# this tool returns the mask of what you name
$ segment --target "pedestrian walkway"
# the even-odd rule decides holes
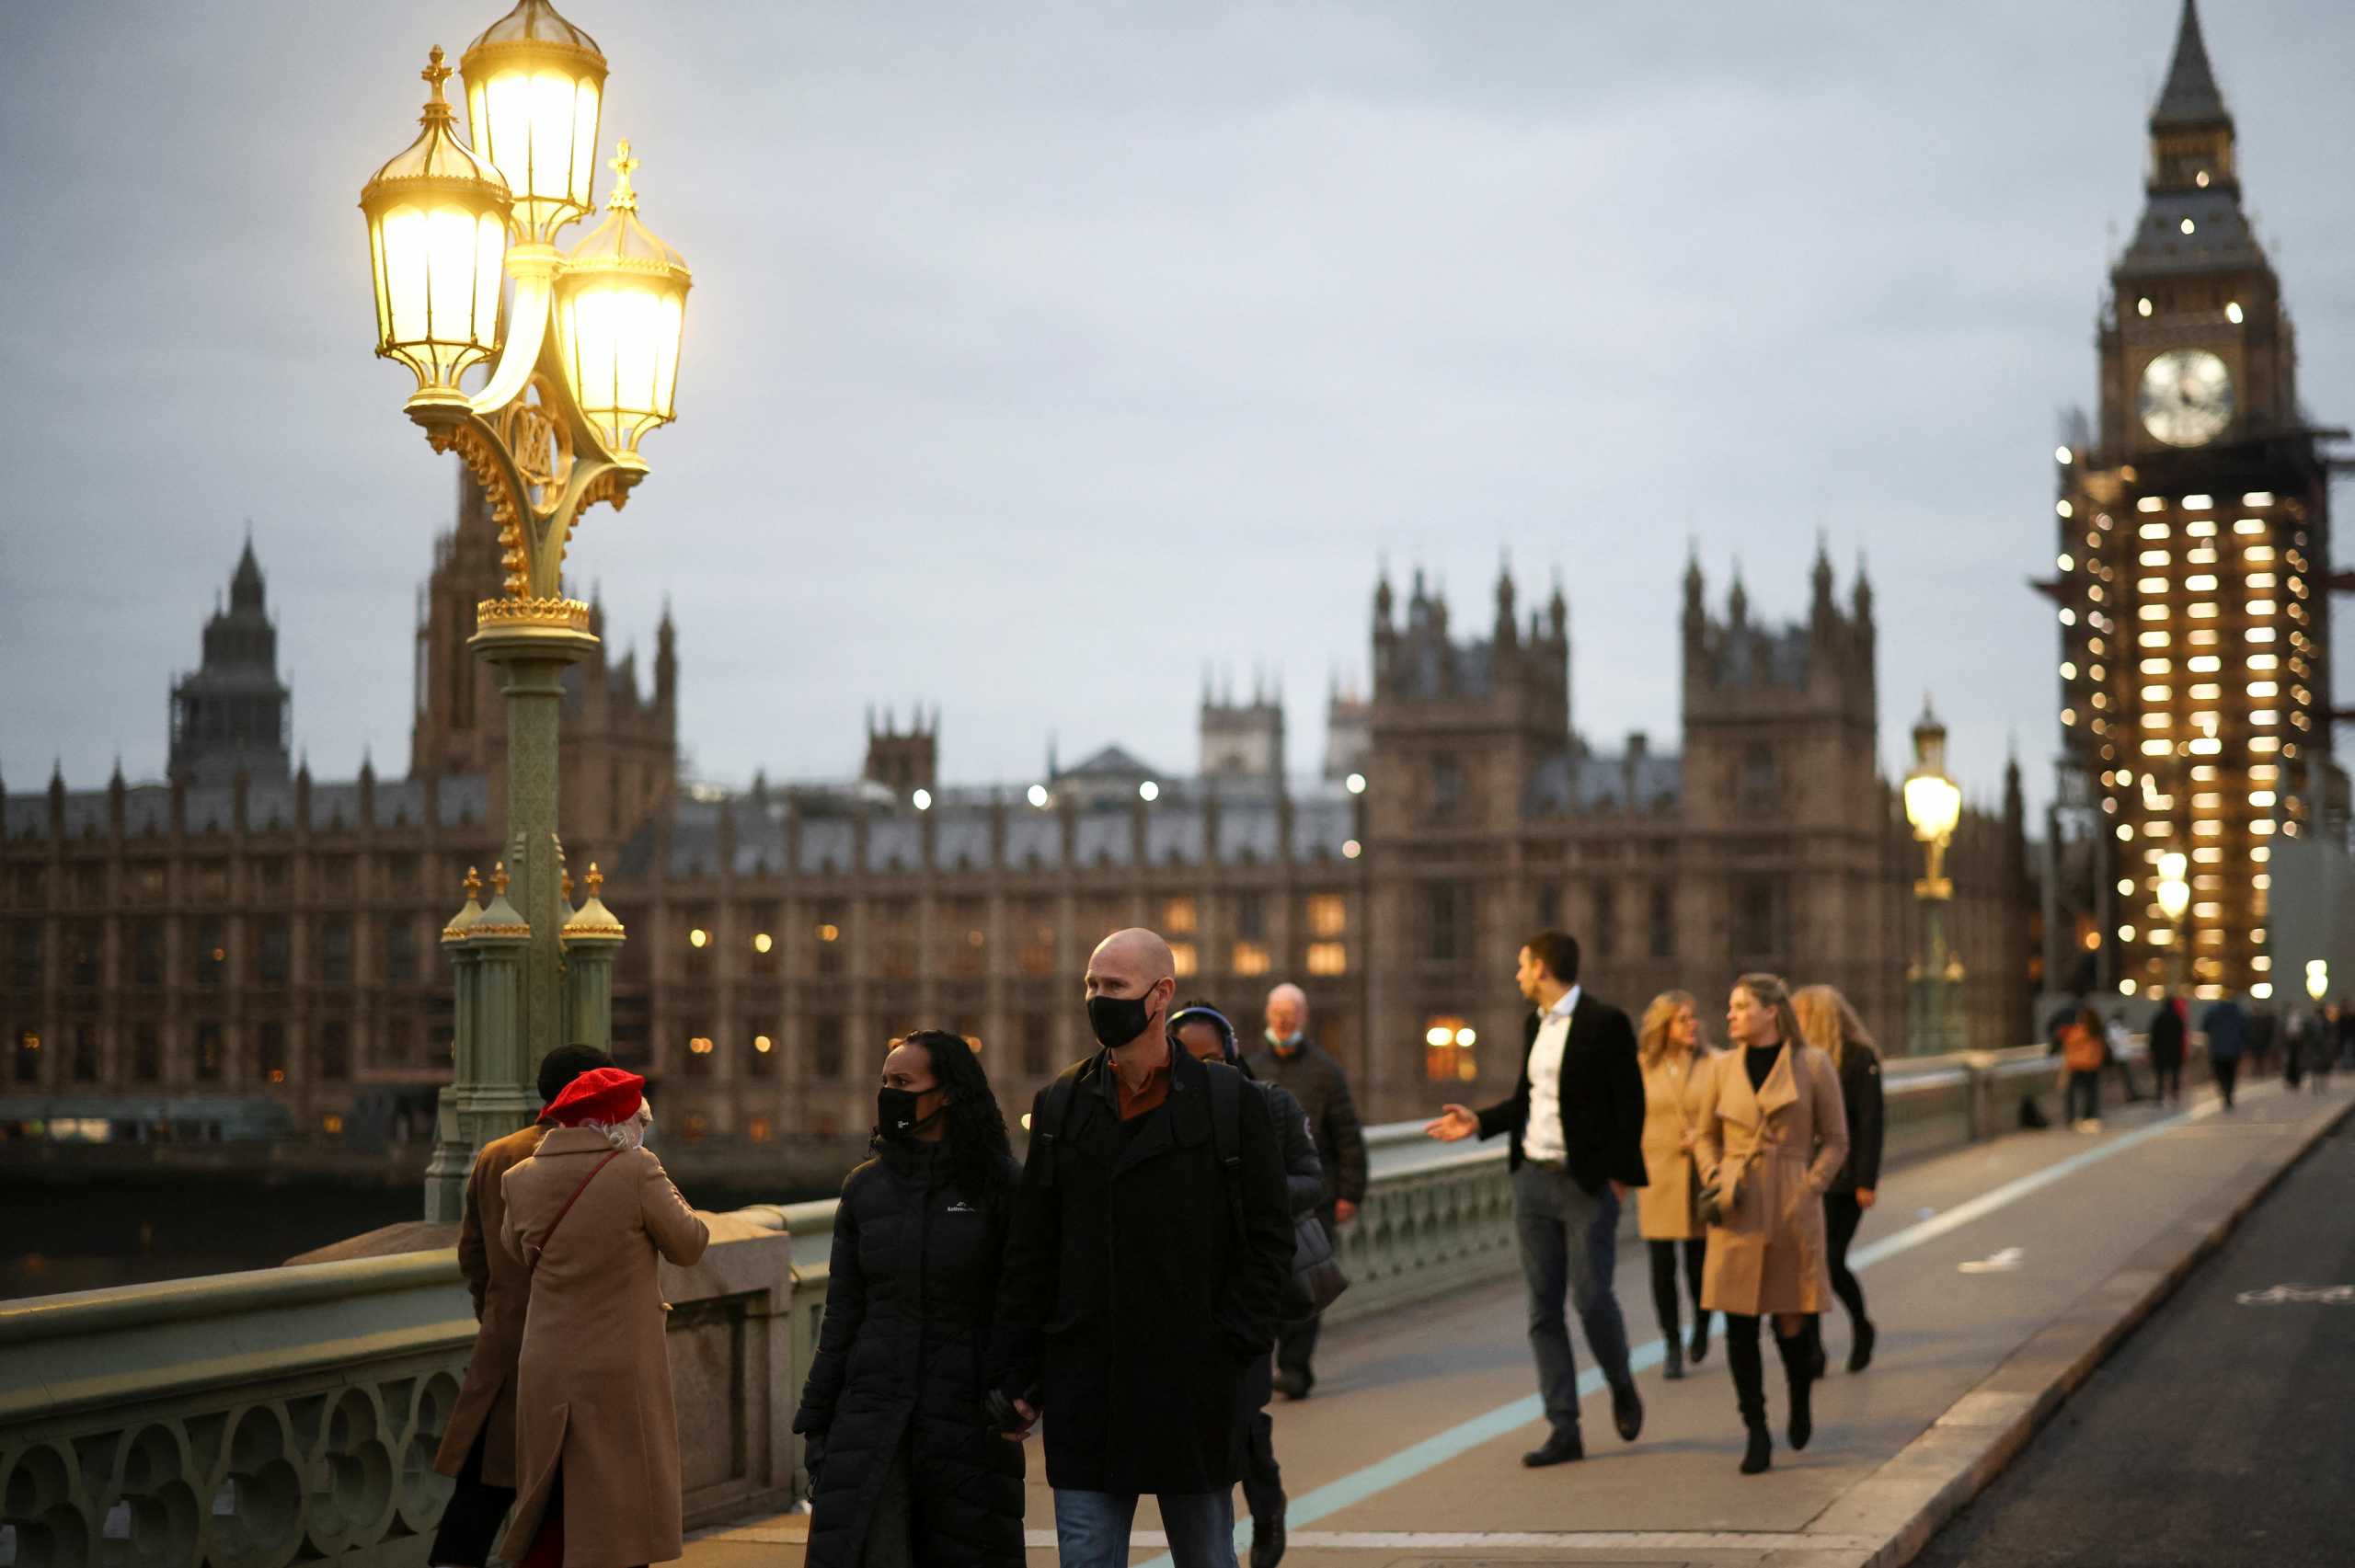
[[[1291,1563],[1426,1566],[1458,1562],[1814,1564],[1863,1561],[1886,1540],[1885,1514],[1857,1501],[1886,1497],[1886,1466],[2097,1286],[2126,1276],[2255,1161],[2282,1162],[2347,1102],[2284,1094],[2270,1085],[2253,1088],[2228,1115],[2203,1094],[2188,1112],[2162,1115],[2147,1104],[2111,1113],[2101,1133],[2028,1132],[1891,1171],[1853,1253],[1881,1335],[1873,1368],[1846,1375],[1847,1326],[1836,1310],[1825,1322],[1832,1374],[1815,1391],[1816,1436],[1804,1454],[1787,1448],[1779,1365],[1766,1358],[1775,1468],[1764,1477],[1740,1477],[1740,1429],[1721,1345],[1682,1382],[1664,1381],[1640,1250],[1623,1252],[1617,1275],[1648,1414],[1641,1440],[1622,1444],[1581,1335],[1587,1460],[1533,1472],[1518,1458],[1543,1437],[1518,1282],[1484,1286],[1333,1330],[1320,1348],[1316,1396],[1277,1407],[1277,1447],[1292,1500]],[[802,1519],[787,1516],[706,1531],[688,1547],[693,1568],[798,1562]],[[1033,1563],[1052,1563],[1052,1510],[1033,1447],[1029,1515]],[[1155,1561],[1159,1543],[1149,1501],[1139,1516],[1136,1562]]]

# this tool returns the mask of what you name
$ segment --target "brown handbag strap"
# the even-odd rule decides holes
[[[593,1179],[625,1150],[616,1149],[600,1160],[576,1187],[559,1209],[535,1251],[530,1267],[534,1271],[555,1232],[566,1216]]]

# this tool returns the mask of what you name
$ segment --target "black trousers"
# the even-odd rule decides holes
[[[2235,1058],[2211,1058],[2211,1061],[2213,1076],[2223,1098],[2223,1104],[2228,1108],[2233,1106],[2240,1059]]]
[[[1829,1265],[1832,1287],[1855,1324],[1868,1322],[1862,1288],[1847,1264],[1847,1255],[1864,1212],[1853,1191],[1825,1193],[1822,1200],[1826,1223]]]
[[[2068,1116],[2070,1120],[2093,1119],[2098,1116],[2098,1097],[2099,1073],[2097,1070],[2071,1070],[2067,1076]]]
[[[1271,1415],[1262,1407],[1248,1413],[1245,1418],[1245,1444],[1241,1483],[1249,1515],[1256,1520],[1264,1518],[1283,1519],[1288,1503],[1282,1486],[1281,1471],[1273,1449]]]
[[[516,1496],[514,1489],[488,1485],[480,1480],[485,1434],[479,1430],[456,1478],[454,1489],[444,1508],[428,1559],[430,1563],[458,1568],[480,1568],[487,1563],[503,1521]]]
[[[2181,1099],[2182,1062],[2179,1056],[2168,1060],[2154,1059],[2154,1094],[2163,1101]]]
[[[1697,1322],[1706,1325],[1710,1315],[1701,1307],[1702,1278],[1706,1241],[1697,1238],[1685,1240],[1650,1240],[1647,1241],[1652,1297],[1661,1333],[1672,1344],[1680,1339],[1680,1310],[1676,1285],[1677,1257],[1682,1248],[1687,1287]]]

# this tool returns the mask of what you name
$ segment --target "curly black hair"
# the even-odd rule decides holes
[[[936,1028],[909,1033],[900,1043],[922,1047],[929,1057],[937,1084],[948,1093],[947,1139],[955,1180],[963,1192],[977,1197],[1011,1185],[1013,1174],[1011,1149],[1002,1110],[976,1054],[962,1036]]]

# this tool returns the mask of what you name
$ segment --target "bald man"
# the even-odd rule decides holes
[[[1249,1053],[1249,1069],[1259,1082],[1281,1086],[1300,1103],[1309,1118],[1326,1185],[1319,1217],[1338,1247],[1339,1228],[1351,1222],[1365,1196],[1368,1180],[1368,1149],[1346,1076],[1338,1060],[1308,1037],[1309,1004],[1299,986],[1286,982],[1272,989],[1266,999],[1264,1046]],[[1317,1339],[1317,1319],[1283,1326],[1276,1355],[1275,1389],[1292,1400],[1305,1399],[1314,1386],[1313,1355]]]
[[[1176,985],[1168,944],[1149,930],[1115,932],[1094,951],[1084,980],[1084,1001],[1099,1051],[1066,1070],[1033,1101],[1030,1146],[1002,1270],[993,1384],[1018,1420],[1013,1437],[1043,1415],[1048,1479],[1054,1492],[1060,1562],[1067,1568],[1116,1568],[1127,1562],[1130,1528],[1140,1495],[1155,1494],[1179,1568],[1234,1568],[1232,1490],[1243,1470],[1241,1411],[1246,1368],[1268,1355],[1294,1245],[1278,1140],[1267,1104],[1232,1068],[1174,1049],[1166,1025]]]

